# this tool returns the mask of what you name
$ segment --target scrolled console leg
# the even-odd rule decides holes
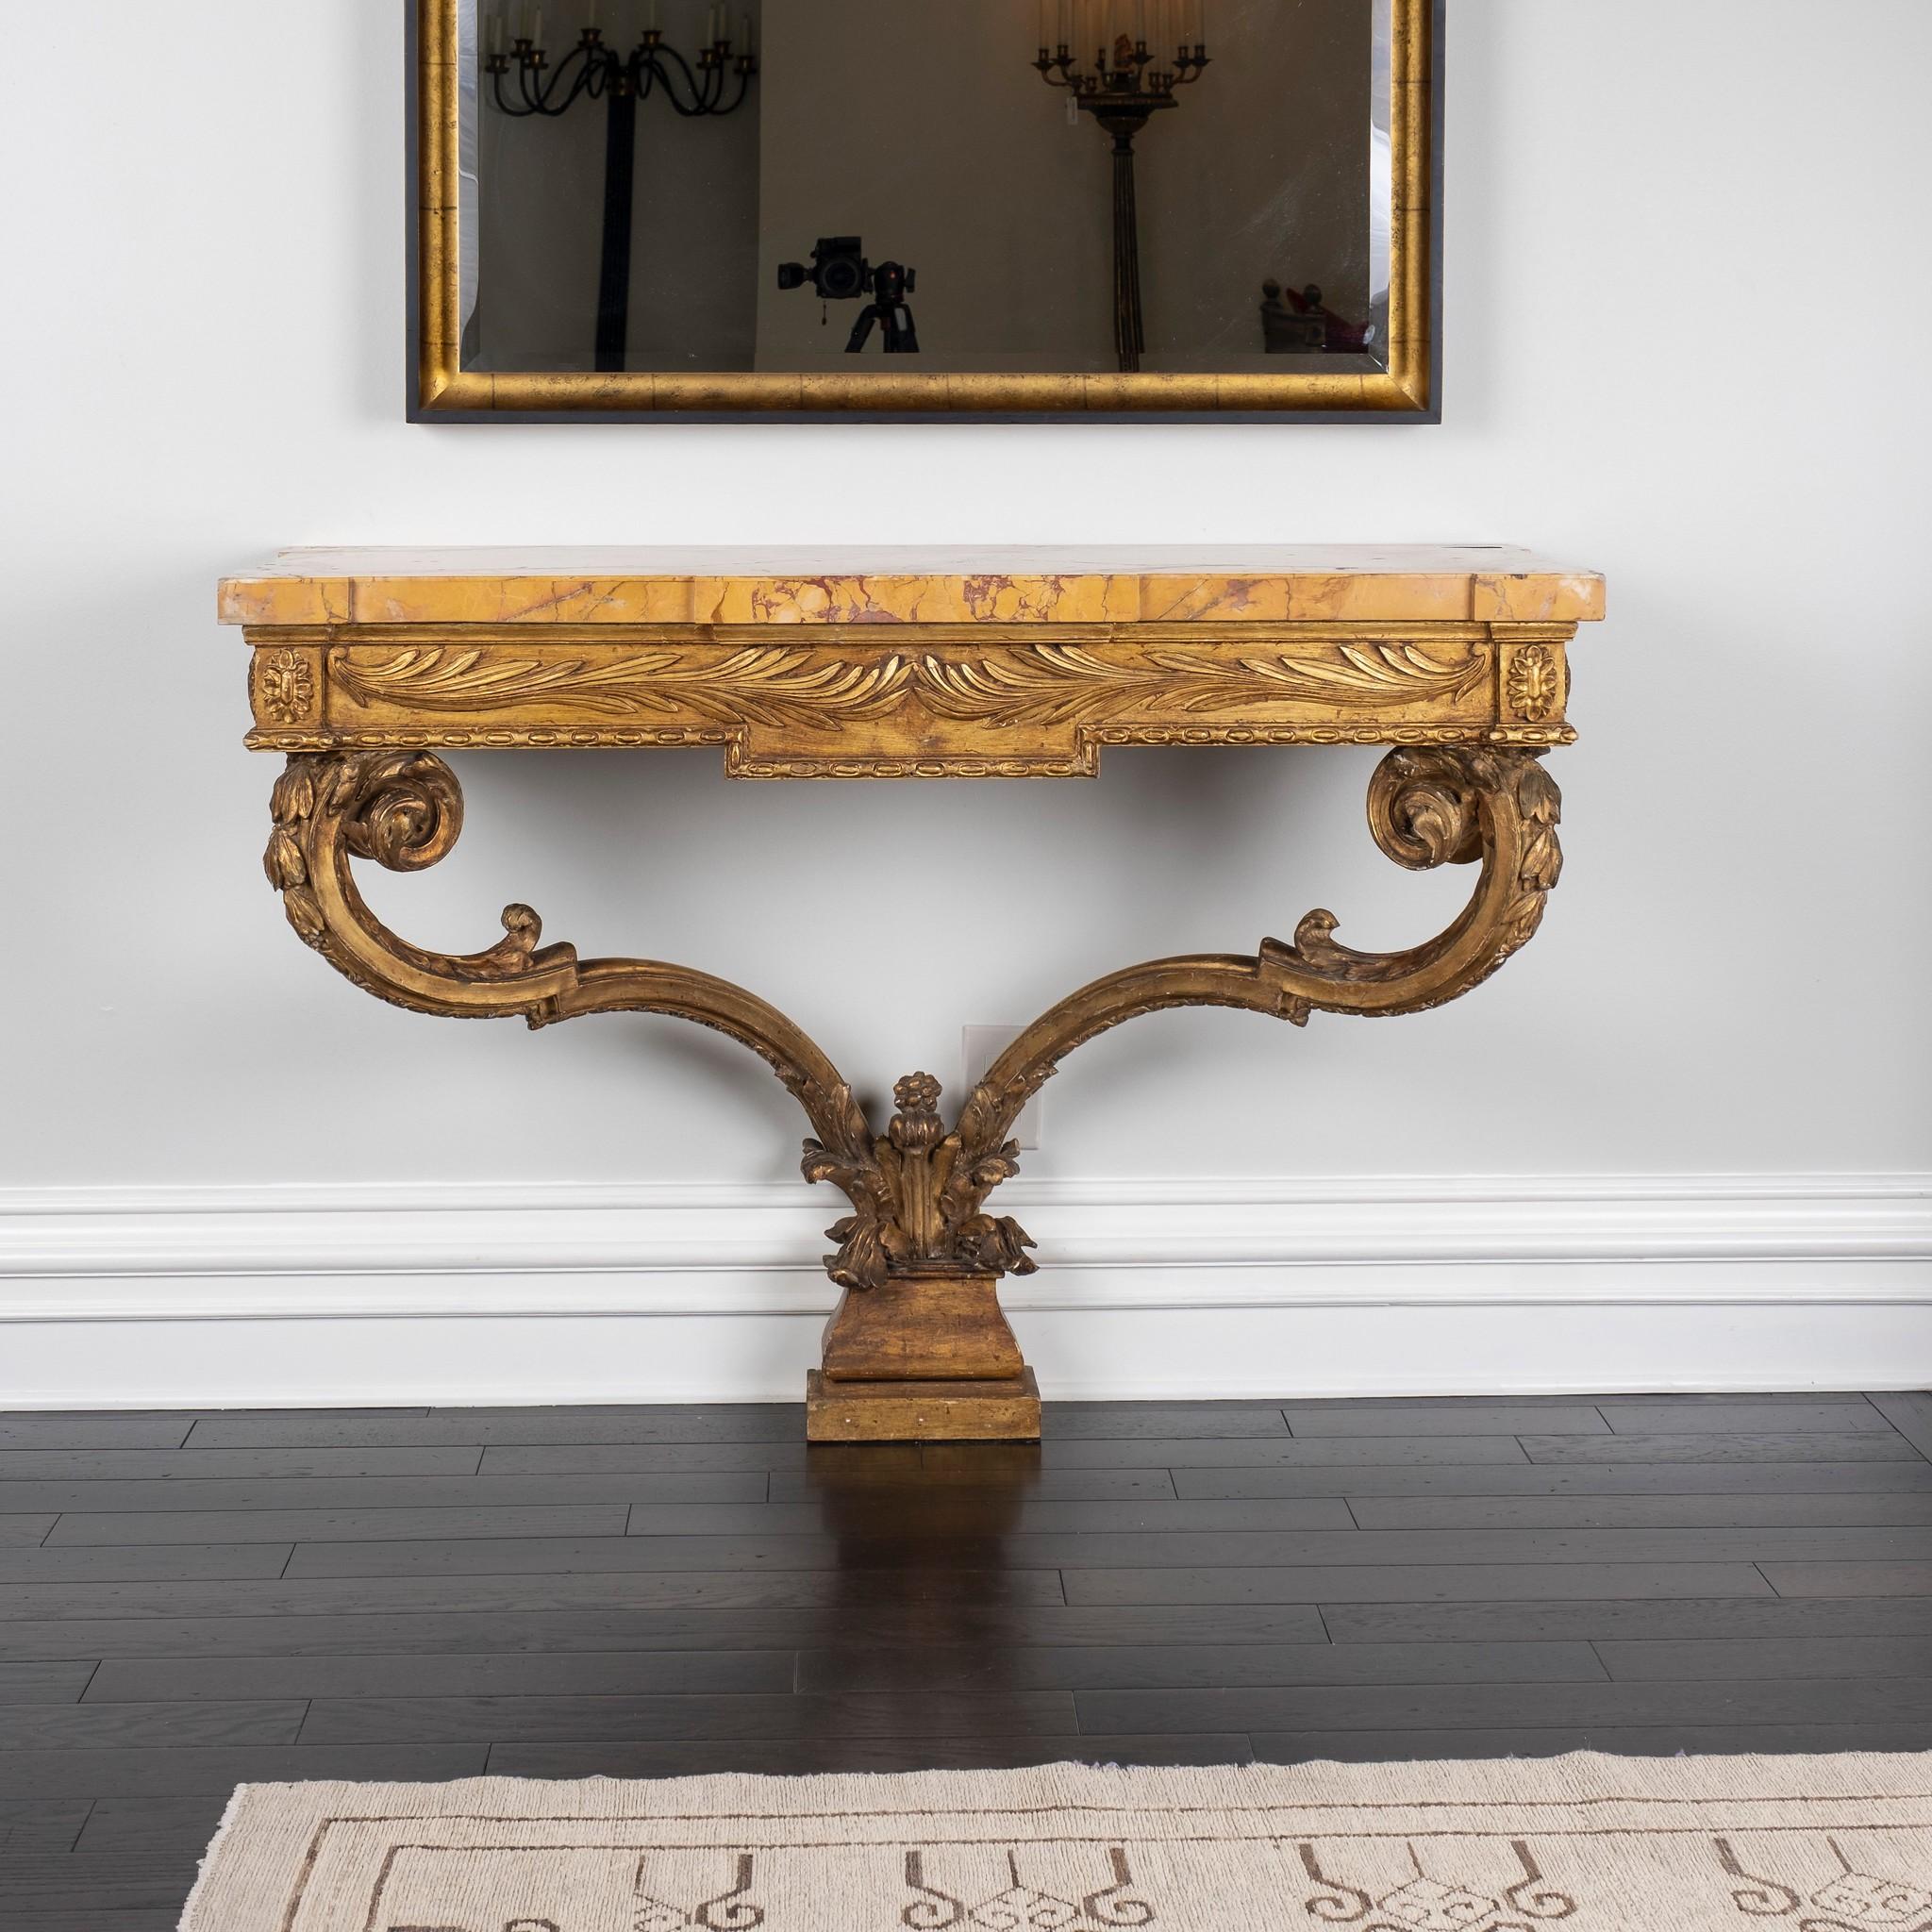
[[[1559,872],[1557,791],[1532,752],[1510,748],[1426,748],[1391,751],[1370,786],[1369,825],[1381,850],[1404,867],[1479,863],[1477,883],[1464,910],[1439,936],[1405,952],[1365,954],[1339,943],[1332,913],[1309,912],[1289,943],[1265,939],[1256,956],[1184,956],[1127,969],[1081,989],[1024,1030],[968,1096],[950,1132],[939,1114],[940,1082],[921,1073],[899,1081],[888,1131],[875,1137],[850,1086],[806,1034],[776,1009],[733,983],[658,961],[579,958],[571,945],[541,945],[541,921],[525,905],[505,908],[503,940],[475,954],[448,955],[411,945],[377,921],[356,888],[352,858],[408,872],[432,865],[452,848],[463,820],[460,789],[442,760],[420,751],[296,754],[275,785],[265,868],[297,933],[349,979],[379,997],[421,1012],[458,1017],[522,1016],[534,1027],[597,1011],[649,1011],[681,1017],[728,1034],[761,1056],[803,1107],[815,1131],[803,1155],[806,1179],[838,1186],[853,1210],[827,1232],[838,1247],[825,1265],[844,1294],[826,1329],[823,1367],[808,1378],[808,1436],[817,1441],[1035,1439],[1041,1430],[1038,1391],[997,1299],[1001,1275],[1034,1272],[1030,1239],[1013,1219],[988,1212],[988,1197],[1019,1168],[1010,1128],[1021,1108],[1075,1046],[1140,1014],[1196,1004],[1242,1008],[1304,1024],[1316,1010],[1371,1016],[1426,1010],[1479,984],[1534,934]]]

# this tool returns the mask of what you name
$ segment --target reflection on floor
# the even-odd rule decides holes
[[[1932,1395],[1814,1395],[1058,1407],[1044,1445],[807,1449],[795,1407],[0,1416],[0,1921],[49,1932],[170,1929],[231,1786],[242,1780],[440,1780],[489,1772],[547,1777],[1021,1764],[1072,1757],[1141,1763],[1548,1754],[1587,1745],[1624,1752],[1932,1748]]]

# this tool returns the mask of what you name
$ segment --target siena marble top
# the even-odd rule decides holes
[[[1603,617],[1603,578],[1507,546],[1374,546],[1156,545],[1110,547],[470,549],[297,549],[220,585],[221,620],[258,627],[411,624],[600,624],[1120,623],[1391,621],[1572,623]]]

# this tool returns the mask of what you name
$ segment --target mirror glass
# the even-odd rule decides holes
[[[1384,369],[1390,276],[1390,0],[460,0],[461,360],[475,372],[850,372],[887,354],[931,372],[1286,374]]]

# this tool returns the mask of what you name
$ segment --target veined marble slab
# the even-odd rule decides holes
[[[744,625],[1415,622],[1573,623],[1602,618],[1606,597],[1602,576],[1507,546],[1159,545],[1108,547],[647,547],[628,549],[296,549],[220,585],[222,621],[258,627],[408,624],[572,625],[701,624]]]

